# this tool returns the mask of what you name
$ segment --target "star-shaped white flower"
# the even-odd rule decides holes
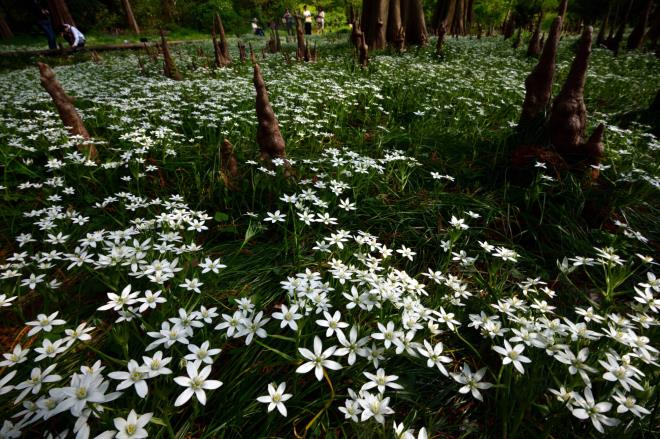
[[[211,390],[219,388],[223,383],[220,381],[207,379],[211,372],[211,366],[209,365],[198,371],[201,362],[188,362],[186,369],[188,376],[182,376],[174,378],[175,383],[187,388],[177,397],[174,405],[178,407],[184,404],[194,395],[203,406],[206,402],[206,397],[205,390]]]
[[[267,409],[268,413],[277,408],[281,415],[287,417],[287,410],[284,404],[284,402],[291,398],[293,394],[288,394],[284,392],[286,388],[286,383],[282,382],[276,387],[275,383],[268,384],[268,391],[269,395],[259,396],[256,401],[269,404]]]

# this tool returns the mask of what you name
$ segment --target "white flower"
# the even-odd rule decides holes
[[[132,359],[128,363],[128,372],[120,371],[112,372],[108,374],[111,379],[124,380],[117,385],[117,390],[122,390],[134,386],[137,394],[144,399],[148,392],[148,387],[145,380],[149,377],[149,370],[146,366],[142,366]]]
[[[43,330],[45,332],[50,332],[55,325],[62,325],[66,323],[66,321],[61,319],[56,319],[56,318],[60,311],[57,311],[47,316],[44,314],[40,314],[37,316],[37,320],[28,322],[27,321],[26,325],[34,327],[28,332],[27,336],[30,337],[34,335]]]
[[[530,363],[531,361],[528,357],[521,355],[522,351],[524,350],[525,346],[524,344],[517,344],[513,348],[507,340],[504,340],[504,348],[499,346],[493,346],[492,348],[498,353],[503,356],[502,363],[505,365],[513,362],[514,367],[522,374],[524,374],[524,369],[521,363]]]
[[[651,413],[650,411],[645,408],[641,406],[636,404],[636,400],[633,396],[629,395],[625,395],[618,390],[613,396],[614,400],[618,402],[617,413],[625,413],[629,411],[636,416],[640,418]]]
[[[410,260],[411,261],[413,261],[413,257],[417,254],[414,252],[409,248],[408,248],[404,245],[402,245],[401,248],[396,250],[396,252],[401,254],[404,257]]]
[[[323,377],[323,367],[334,370],[338,370],[342,368],[341,364],[329,359],[335,352],[337,346],[331,346],[324,351],[319,337],[315,335],[314,342],[314,352],[311,351],[305,348],[299,348],[299,351],[302,356],[309,361],[299,366],[296,370],[297,373],[306,373],[314,369],[317,380],[321,381]]]
[[[328,311],[323,311],[326,320],[316,320],[316,323],[320,326],[327,328],[325,336],[330,337],[336,332],[339,338],[338,334],[343,332],[342,329],[347,328],[349,324],[341,321],[341,315],[339,311],[336,311],[332,316]]]
[[[384,393],[387,387],[397,390],[403,389],[403,387],[395,382],[399,377],[396,375],[386,375],[383,368],[379,368],[375,375],[371,373],[367,372],[362,372],[366,377],[370,379],[370,381],[364,384],[361,389],[362,391],[370,389],[376,387],[380,393]]]
[[[590,387],[586,387],[584,391],[584,398],[580,395],[576,393],[575,396],[575,407],[571,410],[573,415],[579,419],[585,420],[590,419],[595,428],[601,433],[604,433],[603,424],[607,426],[614,426],[618,425],[620,421],[617,419],[608,417],[603,414],[611,410],[612,404],[608,402],[595,403],[595,401]]]
[[[114,425],[117,430],[116,439],[138,439],[147,438],[148,434],[144,427],[148,424],[154,413],[148,413],[138,416],[134,410],[131,410],[127,418],[126,419],[119,417],[114,419]]]
[[[298,305],[294,305],[289,309],[286,305],[282,304],[280,312],[276,312],[272,314],[272,317],[277,320],[281,320],[280,328],[284,328],[288,325],[292,330],[297,331],[298,327],[296,321],[301,318],[302,318],[302,314],[297,313],[298,309]]]
[[[163,358],[163,351],[157,351],[151,358],[146,356],[142,357],[144,366],[148,371],[148,378],[153,378],[160,375],[164,375],[171,374],[172,370],[164,366],[170,363],[172,357]]]
[[[200,279],[194,278],[192,279],[184,279],[184,283],[179,285],[180,287],[185,289],[189,291],[193,291],[199,294],[201,291],[199,287],[203,285],[204,284],[198,280]]]
[[[210,390],[219,388],[223,383],[220,381],[207,379],[211,372],[211,366],[208,365],[198,372],[201,362],[188,362],[186,369],[188,376],[182,376],[174,378],[175,383],[187,388],[178,396],[175,402],[175,407],[183,405],[194,395],[201,404],[205,406],[206,400],[205,390]]]
[[[131,293],[132,286],[129,283],[122,291],[120,295],[111,292],[107,293],[107,297],[110,299],[107,304],[102,306],[97,309],[102,311],[111,309],[115,311],[121,310],[124,306],[128,306],[133,304],[137,302],[137,298],[141,292],[138,291]]]
[[[293,394],[288,394],[284,392],[286,388],[286,383],[282,382],[276,387],[275,383],[268,384],[268,391],[269,395],[261,396],[257,398],[257,401],[269,404],[267,409],[268,413],[277,408],[281,415],[287,417],[287,410],[284,404],[284,402],[291,398]]]
[[[213,349],[209,349],[209,341],[204,341],[200,347],[193,344],[189,344],[188,348],[191,353],[183,357],[187,360],[192,361],[200,361],[207,364],[212,364],[213,360],[212,356],[219,354],[222,350],[218,348]]]
[[[13,366],[25,362],[27,359],[27,355],[31,349],[22,349],[21,345],[17,344],[11,353],[4,353],[3,356],[6,359],[0,362],[0,367]]]
[[[334,353],[335,356],[341,356],[348,355],[348,359],[347,361],[349,365],[353,365],[356,360],[356,355],[367,356],[363,347],[369,340],[369,337],[364,337],[358,340],[358,331],[356,326],[353,326],[350,331],[348,339],[343,332],[337,332],[337,337],[340,343],[343,347],[337,349]]]
[[[212,260],[207,257],[204,262],[200,263],[199,266],[203,269],[202,274],[206,273],[210,271],[217,274],[219,273],[219,269],[227,267],[221,263],[219,258]]]
[[[494,384],[484,382],[480,382],[488,368],[483,368],[474,373],[471,370],[467,363],[463,363],[462,372],[459,374],[455,373],[451,373],[452,378],[459,383],[464,385],[459,389],[459,393],[464,394],[471,392],[472,396],[476,399],[483,401],[483,398],[478,389],[490,389]]]
[[[437,366],[441,373],[448,377],[449,375],[442,363],[451,363],[451,359],[449,357],[441,355],[443,351],[443,345],[441,342],[437,343],[434,347],[426,340],[424,340],[424,348],[418,346],[418,350],[420,354],[427,358],[427,367],[431,368],[432,367]]]
[[[389,321],[386,326],[378,322],[377,325],[380,332],[372,333],[371,338],[378,340],[383,340],[386,349],[390,348],[392,343],[401,336],[401,331],[396,331],[394,323],[391,321]]]
[[[357,401],[362,408],[361,421],[363,422],[372,417],[379,423],[384,424],[384,416],[394,413],[394,410],[389,407],[390,397],[383,398],[379,395],[373,395],[367,392],[366,391],[361,399],[360,397]]]
[[[252,318],[243,317],[240,322],[242,326],[237,334],[237,338],[246,335],[247,335],[245,342],[248,346],[252,341],[255,335],[260,338],[266,338],[267,333],[263,327],[270,319],[270,318],[263,319],[263,311],[261,311]]]
[[[278,222],[284,222],[286,217],[285,215],[280,212],[280,210],[276,210],[275,212],[268,212],[266,218],[264,218],[264,221],[275,223]]]

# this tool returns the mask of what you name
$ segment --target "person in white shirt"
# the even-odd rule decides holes
[[[304,5],[303,10],[305,34],[310,35],[311,35],[312,31],[312,17],[311,12],[307,9],[307,5]]]
[[[319,7],[319,11],[316,18],[317,25],[318,31],[321,35],[324,31],[325,19],[325,13],[322,7]]]
[[[64,24],[64,38],[68,41],[72,48],[83,48],[85,44],[85,38],[83,34],[75,27],[68,24]]]

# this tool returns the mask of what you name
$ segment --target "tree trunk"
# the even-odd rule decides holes
[[[533,57],[537,57],[541,54],[540,36],[540,32],[541,24],[543,16],[543,12],[540,12],[538,20],[534,32],[529,42],[527,53],[528,56]]]
[[[636,26],[628,38],[627,47],[628,50],[633,50],[638,49],[641,47],[645,31],[649,18],[651,10],[652,4],[652,0],[647,0],[645,7],[643,11],[642,15],[640,15],[639,20]]]
[[[562,20],[562,22],[565,22],[565,17],[567,10],[568,4],[568,0],[562,0],[558,8],[558,15],[561,16]]]
[[[40,72],[40,81],[42,86],[50,95],[57,109],[61,119],[64,125],[72,135],[80,136],[87,141],[90,137],[79,114],[77,112],[73,104],[73,99],[68,96],[60,84],[57,80],[53,71],[48,65],[39,62],[38,65]],[[86,144],[79,144],[78,149],[85,153],[88,159],[94,161],[99,157],[95,146],[91,143]]]
[[[161,8],[161,17],[164,23],[173,23],[175,16],[175,6],[173,0],[160,0]]]
[[[611,42],[609,48],[614,52],[615,56],[618,54],[625,30],[629,17],[633,2],[633,0],[629,0],[628,6],[621,22],[615,36]]]
[[[304,37],[303,22],[301,16],[296,16],[296,26],[297,44],[296,57],[298,61],[303,61],[305,58],[305,48],[306,50]],[[355,23],[354,26],[355,28]]]
[[[390,0],[389,4],[388,19],[387,30],[386,34],[388,42],[396,46],[400,45],[399,36],[402,27],[401,4],[401,0]]]
[[[127,21],[129,26],[135,34],[140,35],[140,30],[138,24],[134,16],[130,2],[130,0],[122,0],[122,4],[127,17]]]
[[[596,46],[598,47],[604,44],[605,42],[605,36],[607,28],[609,24],[609,12],[603,19],[599,32],[596,39]]]
[[[8,39],[13,38],[13,34],[5,19],[4,15],[0,15],[0,39]]]
[[[474,4],[474,0],[467,0],[465,11],[465,32],[466,34],[470,34],[471,29],[474,16],[473,8]]]
[[[454,16],[452,22],[451,32],[453,36],[463,35],[465,31],[464,26],[464,20],[465,0],[455,0],[455,9]]]
[[[52,24],[56,32],[61,32],[64,28],[63,24],[69,24],[75,27],[75,22],[72,17],[66,4],[65,0],[48,0],[48,4],[51,15]]]
[[[363,0],[363,9],[362,13],[361,26],[365,42],[370,49],[382,49],[386,47],[387,41],[387,30],[389,6],[389,0]]]
[[[406,43],[423,46],[428,40],[428,33],[427,35],[423,6],[421,0],[402,0],[402,21],[405,27],[405,33]]]

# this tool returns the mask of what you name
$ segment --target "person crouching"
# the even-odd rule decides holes
[[[83,34],[74,26],[68,24],[64,24],[64,31],[63,36],[65,40],[69,43],[72,48],[76,49],[83,48],[85,44],[85,38]]]

